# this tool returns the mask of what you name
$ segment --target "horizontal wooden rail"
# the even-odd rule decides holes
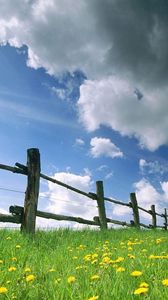
[[[7,165],[0,164],[0,169],[5,169],[3,170],[11,171],[11,172],[20,174],[27,175],[27,173],[21,169],[16,167],[12,167]]]
[[[19,215],[15,215],[15,216],[4,214],[0,214],[0,222],[5,222],[14,223],[21,224],[21,216]]]
[[[150,228],[154,226],[150,225],[152,226],[149,225],[146,225],[142,223],[140,223],[140,226],[146,228]]]
[[[151,210],[147,210],[143,208],[138,206],[138,210],[139,209],[151,215],[152,214]]]
[[[105,197],[104,196],[104,200],[108,201],[109,202],[121,205],[129,207],[130,207],[132,206],[128,203],[126,203],[109,198]]]
[[[37,210],[36,215],[36,216],[49,219],[54,219],[60,221],[62,220],[67,221],[72,221],[84,224],[90,225],[94,225],[99,226],[99,223],[97,223],[94,221],[88,220],[78,217],[69,216],[59,215],[51,213],[41,211]],[[22,214],[23,210],[23,207],[19,206],[11,206],[10,208],[10,212],[17,215],[18,214]]]

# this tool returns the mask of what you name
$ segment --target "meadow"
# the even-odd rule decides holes
[[[69,229],[50,231],[37,231],[34,238],[28,237],[16,230],[0,230],[0,299],[37,300],[98,300],[142,299],[159,300],[168,299],[168,232],[159,230],[144,230],[124,229],[100,231],[83,230],[81,231],[73,231]]]

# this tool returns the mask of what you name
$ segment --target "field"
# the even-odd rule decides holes
[[[157,230],[141,231],[130,229],[121,230],[95,231],[86,230],[80,231],[67,230],[47,231],[37,231],[34,239],[26,237],[17,231],[7,230],[0,230],[0,299],[39,300],[97,300],[143,299],[157,300],[168,299],[168,232]]]

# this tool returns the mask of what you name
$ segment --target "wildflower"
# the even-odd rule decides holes
[[[144,294],[148,292],[148,288],[146,287],[141,287],[139,288],[134,291],[134,295],[139,295]]]
[[[35,276],[31,274],[29,275],[27,275],[26,278],[26,282],[32,282],[35,278]]]
[[[31,272],[31,269],[28,267],[27,266],[24,270],[25,274],[27,272]]]
[[[16,262],[17,260],[17,258],[16,257],[12,257],[11,260]]]
[[[72,256],[74,257],[71,259],[75,260],[79,258],[77,256]]]
[[[53,268],[52,268],[47,271],[49,272],[53,272],[57,271]]]
[[[130,275],[134,277],[137,277],[142,275],[142,272],[140,271],[133,271]]]
[[[124,261],[124,257],[118,257],[115,262],[118,262],[116,263]]]
[[[123,267],[118,267],[116,270],[116,272],[124,272],[125,270],[125,268]]]
[[[162,279],[162,283],[164,286],[168,286],[168,279],[164,279],[163,281]]]
[[[0,294],[2,294],[7,293],[8,289],[5,287],[1,286],[0,289]]]
[[[96,280],[100,278],[100,276],[98,275],[93,275],[93,277],[92,275],[90,279],[92,280]]]
[[[3,260],[0,260],[0,264],[3,264]]]
[[[17,270],[16,269],[16,267],[9,267],[8,270],[10,272]]]
[[[146,288],[149,287],[149,284],[145,283],[147,282],[142,282],[140,285],[141,289],[142,287]]]
[[[9,235],[7,238],[6,236],[6,240],[11,240],[12,239]]]
[[[56,285],[57,284],[62,280],[59,278],[55,280]]]
[[[86,300],[96,300],[100,297],[98,296],[93,296],[88,299]]]
[[[21,245],[16,245],[16,249],[20,249],[21,247]]]
[[[131,254],[128,254],[128,257],[131,259],[135,259],[135,256]]]
[[[75,276],[69,276],[67,280],[68,282],[69,283],[74,283],[76,280]]]

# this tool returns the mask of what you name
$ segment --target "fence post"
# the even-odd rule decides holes
[[[103,181],[96,181],[96,189],[97,199],[98,209],[100,225],[100,229],[107,229],[107,225],[106,214],[104,200],[104,196]]]
[[[152,228],[156,228],[157,224],[156,216],[155,205],[151,205],[151,209],[152,221]]]
[[[137,199],[136,198],[136,194],[134,193],[130,193],[131,206],[132,206],[134,221],[134,226],[138,228],[140,228],[140,221],[138,207]]]
[[[168,221],[167,214],[167,210],[165,207],[163,217],[165,218],[164,229],[167,230]]]
[[[35,148],[32,148],[27,150],[27,169],[28,173],[27,182],[27,186],[24,204],[24,210],[23,219],[22,223],[21,228],[22,231],[28,233],[35,233],[36,214],[37,208],[39,191],[40,179],[40,155],[39,150]]]

